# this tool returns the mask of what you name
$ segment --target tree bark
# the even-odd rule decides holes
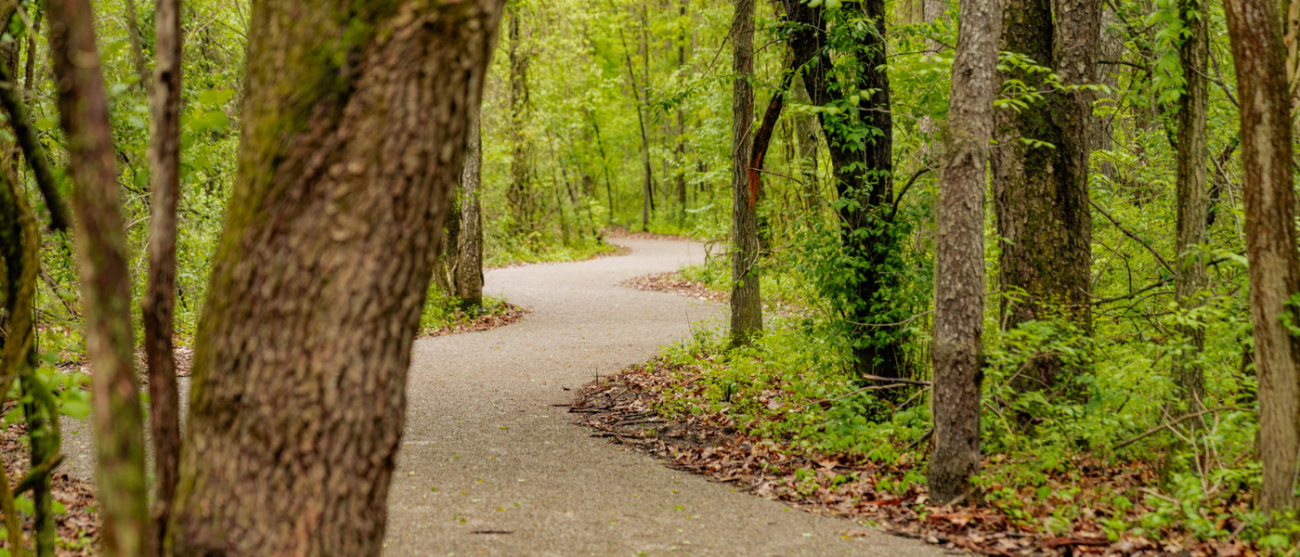
[[[1207,242],[1208,191],[1206,185],[1206,122],[1208,95],[1206,78],[1208,67],[1208,20],[1205,14],[1205,3],[1201,0],[1180,0],[1179,10],[1185,27],[1189,32],[1178,49],[1185,85],[1179,104],[1176,158],[1177,178],[1177,205],[1176,212],[1178,261],[1176,265],[1175,298],[1185,311],[1201,306],[1196,296],[1207,284],[1206,262],[1198,249]],[[1205,340],[1204,328],[1192,326],[1183,326],[1178,328],[1190,348],[1174,359],[1173,376],[1179,391],[1180,408],[1174,417],[1203,410],[1205,391],[1204,370],[1198,362]],[[1189,425],[1194,427],[1196,420],[1189,420]]]
[[[24,396],[33,400],[22,403],[30,444],[30,462],[33,469],[58,450],[53,433],[46,425],[46,409],[40,398],[33,393],[33,320],[39,259],[39,240],[32,212],[27,206],[22,192],[9,174],[8,168],[0,167],[0,259],[5,276],[0,282],[0,297],[7,320],[7,334],[0,332],[0,404],[6,403],[14,378],[18,379]],[[36,556],[53,556],[56,533],[51,504],[50,478],[47,473],[34,489],[33,497]],[[19,516],[14,507],[14,494],[10,490],[7,474],[0,473],[0,510],[5,516],[8,546],[13,555],[20,557],[26,555]]]
[[[176,263],[177,209],[180,192],[180,107],[182,91],[180,0],[156,0],[156,45],[155,76],[151,98],[153,117],[149,157],[152,174],[152,193],[149,253],[149,279],[145,295],[141,302],[150,400],[150,421],[155,463],[155,495],[152,513],[153,549],[161,556],[176,486],[181,438],[179,419],[180,412],[173,347]]]
[[[898,275],[889,271],[898,253],[897,241],[892,235],[891,209],[893,205],[892,122],[889,78],[886,71],[884,4],[882,0],[867,0],[842,5],[845,17],[866,19],[874,24],[851,49],[857,65],[853,90],[874,92],[862,101],[858,110],[818,114],[827,141],[838,195],[843,205],[839,212],[845,224],[841,234],[846,254],[855,264],[844,271],[850,275],[845,311],[855,329],[854,370],[857,374],[898,378],[905,370],[901,330],[878,325],[902,321],[906,317],[888,296]],[[831,12],[823,7],[811,7],[799,0],[783,0],[788,21],[793,24],[789,39],[798,65],[803,68],[804,86],[815,106],[843,105],[846,101],[834,76],[825,16]]]
[[[239,168],[197,338],[192,380],[194,391],[168,543],[174,556],[380,555],[387,515],[387,495],[403,431],[406,380],[412,346],[455,184],[462,173],[472,111],[478,106],[503,7],[502,0],[438,3],[407,1],[339,6],[304,0],[266,0],[252,5]]]
[[[149,75],[143,47],[135,0],[125,0],[125,11],[128,40],[131,48],[133,66],[139,80],[138,85],[142,91],[148,91]]]
[[[935,245],[935,307],[932,355],[934,368],[933,405],[935,435],[928,475],[931,496],[937,504],[946,504],[969,493],[972,488],[970,480],[979,467],[980,394],[985,285],[984,242],[985,171],[994,119],[993,103],[998,87],[997,63],[1001,16],[998,0],[962,0],[951,90],[938,203],[936,208],[937,234]]]
[[[1224,6],[1237,78],[1241,116],[1243,188],[1247,256],[1249,264],[1250,298],[1260,410],[1259,449],[1264,479],[1257,504],[1266,512],[1287,510],[1297,505],[1294,489],[1300,466],[1297,462],[1300,439],[1300,337],[1290,334],[1283,317],[1300,324],[1300,313],[1288,301],[1300,288],[1300,262],[1297,257],[1292,161],[1292,134],[1281,25],[1276,3],[1269,0],[1228,0]]]
[[[991,156],[998,233],[1003,241],[1000,262],[1003,322],[1008,329],[1027,321],[1051,318],[1054,308],[1065,306],[1067,315],[1083,328],[1088,328],[1091,285],[1091,218],[1087,184],[1091,131],[1091,93],[1081,91],[1049,93],[1048,106],[996,111],[995,147]],[[1060,0],[1057,4],[1057,26],[1053,29],[1051,0],[1003,0],[1001,49],[1027,56],[1040,65],[1054,66],[1064,86],[1090,83],[1095,73],[1095,53],[1099,36],[1100,4],[1097,0]],[[1056,387],[1064,367],[1058,358],[1037,358],[1016,386],[1023,390]],[[1042,90],[1046,86],[1040,74],[1013,70],[1002,79],[1022,79],[1030,89]],[[1021,139],[1049,143],[1052,147],[1024,143]]]
[[[510,88],[509,100],[510,112],[509,128],[512,145],[512,156],[510,164],[510,182],[507,197],[514,223],[514,231],[532,229],[531,186],[532,170],[529,149],[524,135],[530,112],[528,80],[529,56],[521,47],[523,36],[518,12],[521,8],[516,5],[507,10],[507,19],[509,38],[508,56],[510,72],[509,76]]]
[[[757,265],[760,257],[756,196],[750,193],[749,166],[753,136],[754,98],[751,80],[753,76],[753,52],[755,0],[736,0],[732,28],[734,82],[733,89],[732,158],[733,220],[731,230],[733,283],[730,301],[730,334],[732,345],[748,345],[762,331],[762,305]]]
[[[461,182],[461,228],[459,238],[458,261],[456,265],[457,279],[457,296],[469,307],[478,307],[482,305],[484,276],[483,271],[483,230],[480,198],[482,157],[481,150],[481,134],[478,111],[476,110],[469,128],[469,136]]]
[[[129,273],[126,242],[119,206],[117,178],[107,103],[95,40],[93,12],[88,0],[52,0],[47,4],[51,46],[61,124],[67,138],[73,187],[73,203],[78,216],[75,227],[86,323],[87,350],[93,371],[94,424],[97,459],[97,487],[102,525],[101,548],[106,557],[147,555],[151,554],[147,505],[142,412],[134,370]]]

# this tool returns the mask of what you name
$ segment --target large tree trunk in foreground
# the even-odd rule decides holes
[[[748,344],[762,329],[762,312],[759,276],[757,269],[760,254],[756,197],[751,195],[748,172],[753,135],[754,96],[751,81],[753,73],[753,49],[755,0],[736,0],[733,22],[733,69],[735,76],[733,83],[732,168],[733,209],[732,238],[732,259],[733,283],[730,304],[731,313],[730,332],[732,344]]]
[[[480,197],[482,157],[481,148],[481,128],[479,110],[475,109],[470,126],[461,184],[461,224],[458,242],[458,260],[456,264],[456,293],[463,303],[472,307],[482,306],[484,277],[483,272],[483,228]]]
[[[979,466],[980,391],[985,287],[984,242],[985,171],[994,119],[993,101],[998,88],[997,51],[1001,17],[998,0],[963,0],[953,73],[937,213],[937,236],[935,246],[935,308],[932,353],[934,369],[933,407],[935,434],[928,474],[931,498],[943,505],[969,493],[971,477]]]
[[[796,63],[802,67],[804,86],[815,107],[845,102],[842,92],[846,88],[875,93],[862,100],[861,109],[837,114],[818,113],[831,157],[837,192],[842,201],[850,201],[838,212],[845,224],[841,235],[846,254],[856,263],[843,271],[854,278],[847,281],[851,294],[844,302],[846,315],[855,326],[854,371],[865,376],[901,377],[905,368],[901,330],[885,324],[901,322],[906,317],[888,297],[898,274],[891,267],[897,265],[898,244],[893,235],[893,201],[892,124],[890,86],[886,69],[884,0],[865,0],[860,3],[844,3],[841,18],[870,20],[874,25],[867,29],[851,54],[857,58],[856,84],[837,84],[828,42],[826,16],[834,12],[823,7],[813,8],[801,0],[784,0],[787,19],[798,26],[790,35]]]
[[[1285,313],[1296,323],[1300,313],[1288,301],[1300,288],[1300,262],[1297,257],[1292,161],[1292,136],[1281,26],[1276,3],[1270,0],[1228,0],[1224,5],[1236,71],[1241,112],[1243,189],[1252,324],[1259,389],[1260,419],[1259,450],[1264,474],[1258,504],[1263,511],[1279,511],[1296,506],[1295,483],[1300,472],[1297,461],[1300,439],[1300,338],[1290,334],[1283,320]]]
[[[180,193],[179,161],[181,82],[181,27],[179,0],[157,0],[155,13],[157,42],[156,76],[151,97],[153,124],[149,155],[152,177],[152,195],[149,252],[149,280],[147,290],[141,302],[150,399],[150,421],[155,461],[155,493],[152,517],[154,549],[161,552],[176,486],[181,437],[179,422],[179,396],[177,387],[173,346],[173,321],[176,275],[177,206]]]
[[[214,264],[210,290],[198,333],[192,380],[194,391],[169,542],[176,556],[239,555],[367,556],[380,554],[387,515],[387,495],[403,429],[408,361],[447,212],[460,173],[473,110],[477,109],[502,9],[502,0],[438,3],[408,1],[338,6],[300,0],[266,0],[254,4],[249,37],[246,90],[238,176]]]
[[[1179,10],[1185,26],[1190,32],[1178,50],[1186,85],[1179,105],[1176,160],[1177,172],[1177,220],[1175,298],[1186,311],[1200,306],[1197,296],[1207,285],[1206,263],[1198,248],[1207,242],[1208,191],[1206,185],[1207,142],[1206,135],[1207,101],[1208,19],[1203,16],[1206,3],[1201,0],[1181,0]],[[1198,361],[1204,346],[1205,338],[1204,328],[1183,326],[1178,328],[1190,349],[1185,351],[1174,360],[1173,376],[1179,391],[1180,405],[1177,414],[1198,412],[1203,409],[1205,390],[1204,370]],[[1188,425],[1194,427],[1198,420],[1192,419]]]
[[[1085,91],[1049,93],[1046,107],[1032,106],[1019,111],[998,110],[995,137],[999,142],[991,158],[998,232],[1003,241],[1000,262],[1003,322],[1009,329],[1027,321],[1051,318],[1053,308],[1065,306],[1067,316],[1083,327],[1088,328],[1091,285],[1091,220],[1087,184],[1087,173],[1091,139],[1091,94]],[[1099,37],[1100,3],[1096,0],[1062,0],[1057,5],[1057,26],[1053,28],[1052,0],[1004,0],[1001,49],[1027,56],[1040,65],[1054,67],[1065,85],[1089,84],[1095,77],[1095,52]],[[1017,385],[1022,390],[1056,387],[1064,367],[1058,358],[1036,358]],[[1024,80],[1031,90],[1044,89],[1042,75],[1016,71],[1002,77]],[[1024,143],[1022,139],[1048,143],[1051,147]]]
[[[61,121],[69,148],[74,206],[77,216],[75,229],[86,323],[87,350],[93,374],[93,420],[97,458],[97,489],[102,526],[101,547],[106,557],[148,555],[149,547],[142,411],[134,369],[132,330],[130,318],[130,280],[126,254],[127,248],[119,206],[117,178],[107,103],[95,40],[93,12],[88,0],[51,0],[48,4],[51,47]]]

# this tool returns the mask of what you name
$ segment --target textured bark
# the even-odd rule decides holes
[[[1206,116],[1208,97],[1206,76],[1208,69],[1208,18],[1204,16],[1206,4],[1201,0],[1181,0],[1179,10],[1183,17],[1183,23],[1189,32],[1178,49],[1185,82],[1185,90],[1179,101],[1176,162],[1177,174],[1176,245],[1178,253],[1175,282],[1175,298],[1183,309],[1190,310],[1202,305],[1195,296],[1207,285],[1206,261],[1196,252],[1207,240],[1208,191],[1206,185]],[[1193,413],[1202,411],[1205,392],[1204,370],[1197,361],[1205,343],[1204,329],[1200,327],[1178,327],[1191,349],[1174,359],[1173,376],[1180,393],[1180,412]],[[1194,419],[1187,422],[1193,428],[1198,421]]]
[[[150,79],[143,47],[135,0],[124,0],[127,32],[129,44],[130,43],[133,66],[139,80],[138,85],[141,89],[147,91]]]
[[[507,16],[509,46],[508,51],[510,91],[509,96],[509,129],[512,151],[510,166],[510,183],[507,193],[507,198],[516,231],[532,229],[531,181],[532,177],[531,152],[524,134],[530,114],[530,106],[528,80],[529,56],[525,49],[521,48],[523,38],[518,5],[508,9]]]
[[[889,260],[897,255],[898,247],[890,234],[890,214],[893,203],[892,122],[889,79],[886,70],[884,4],[883,0],[865,0],[860,3],[845,3],[841,9],[874,23],[854,52],[857,58],[856,90],[875,92],[869,99],[863,99],[860,110],[836,115],[818,114],[827,140],[838,196],[849,202],[839,213],[845,224],[842,235],[846,253],[858,263],[859,267],[845,270],[854,275],[848,319],[858,325],[857,335],[869,338],[854,348],[854,371],[860,375],[901,377],[905,367],[900,333],[891,327],[870,326],[898,322],[905,318],[884,298],[897,274],[888,272]],[[828,45],[824,7],[814,8],[799,0],[783,0],[787,18],[794,26],[790,38],[796,61],[803,69],[803,83],[814,105],[823,106],[844,100],[831,72],[833,65]],[[842,132],[846,129],[870,128],[880,133],[857,145]]]
[[[40,238],[33,215],[8,168],[0,168],[0,260],[5,273],[0,283],[5,288],[0,295],[6,312],[0,314],[0,322],[8,316],[7,335],[0,331],[0,387],[7,392],[15,375],[19,380],[23,399],[21,403],[29,445],[29,470],[35,470],[59,453],[59,439],[57,421],[50,418],[57,416],[57,410],[47,392],[34,376],[38,360],[34,346],[34,306],[40,262],[39,247]],[[51,487],[51,476],[47,473],[39,476],[32,493],[35,553],[39,557],[53,557],[56,548],[57,534]],[[8,539],[21,539],[15,536]]]
[[[482,160],[481,145],[481,133],[477,109],[469,129],[468,147],[461,179],[461,219],[456,274],[457,296],[470,307],[482,306],[484,277],[483,272],[483,228],[480,197]]]
[[[180,0],[156,0],[156,47],[155,76],[151,98],[153,116],[149,154],[152,194],[149,251],[149,282],[141,304],[150,401],[150,425],[154,450],[155,474],[154,502],[152,511],[153,549],[161,555],[176,485],[181,438],[179,419],[179,400],[173,344],[176,273],[177,208],[180,192],[180,107],[182,91]]]
[[[438,3],[407,1],[339,5],[301,0],[266,0],[252,5],[239,168],[196,341],[192,399],[168,544],[175,556],[248,555],[363,556],[380,554],[387,515],[387,495],[403,431],[406,380],[411,351],[447,212],[462,168],[472,113],[478,106],[502,8],[502,0]]]
[[[93,375],[93,420],[97,458],[96,484],[102,525],[101,550],[108,557],[151,554],[146,491],[142,410],[134,371],[132,329],[130,318],[130,282],[123,225],[119,209],[117,178],[107,103],[95,41],[93,14],[88,0],[52,0],[47,4],[51,47],[61,123],[68,143],[74,204],[78,217],[75,228],[86,325],[87,350]]]
[[[1020,111],[1004,110],[996,111],[995,146],[991,156],[998,234],[1004,239],[1000,259],[1003,322],[1009,329],[1027,321],[1049,318],[1052,306],[1065,305],[1069,316],[1082,327],[1088,328],[1091,285],[1091,220],[1087,186],[1092,94],[1082,91],[1070,93],[1050,93],[1047,108],[1034,106]],[[1025,55],[1041,65],[1053,66],[1065,86],[1091,82],[1095,73],[1095,53],[1099,35],[1100,2],[1096,0],[1060,0],[1057,4],[1057,25],[1054,31],[1051,0],[1004,0],[1002,10],[1001,49]],[[1057,358],[1037,358],[1016,385],[1019,389],[1054,388],[1063,369]],[[1014,70],[1002,78],[1024,80],[1030,89],[1044,89],[1042,76]],[[1022,139],[1046,142],[1055,148],[1027,145]]]
[[[970,479],[979,466],[980,393],[985,285],[984,242],[985,171],[994,119],[993,101],[998,88],[997,63],[1001,16],[998,0],[962,0],[954,65],[938,202],[936,209],[937,233],[935,248],[935,308],[932,351],[934,370],[933,407],[935,434],[928,475],[931,496],[937,504],[945,504],[971,492]]]
[[[0,313],[0,322],[7,316],[7,334],[0,332],[0,403],[7,402],[7,395],[15,379],[20,379],[23,395],[32,396],[31,357],[34,327],[33,318],[39,251],[39,240],[32,214],[7,168],[0,168],[0,267],[4,272],[0,282],[4,313]],[[56,534],[51,506],[50,479],[46,473],[34,490],[36,554],[40,556],[53,555]],[[22,404],[31,443],[30,455],[33,469],[46,459],[51,450],[57,453],[57,446],[51,447],[51,432],[45,427],[44,408],[37,397]],[[7,475],[0,473],[0,512],[4,513],[9,549],[14,556],[25,555],[22,531]]]
[[[750,193],[749,163],[753,139],[754,96],[751,81],[753,74],[753,52],[755,0],[736,0],[732,29],[734,79],[733,83],[732,126],[732,187],[733,191],[732,254],[733,283],[730,304],[731,314],[730,327],[731,343],[736,344],[749,344],[762,329],[762,306],[757,266],[760,255],[756,195]]]
[[[1275,2],[1268,0],[1228,0],[1224,6],[1236,71],[1241,115],[1243,188],[1247,257],[1249,262],[1250,298],[1260,410],[1259,450],[1264,476],[1258,503],[1263,511],[1279,511],[1297,506],[1294,490],[1300,467],[1297,460],[1300,445],[1300,338],[1290,334],[1282,319],[1286,313],[1295,324],[1300,317],[1288,299],[1300,290],[1300,262],[1297,258],[1295,219],[1295,196],[1292,179],[1292,136],[1281,23]]]

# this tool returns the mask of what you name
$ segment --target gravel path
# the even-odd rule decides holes
[[[521,323],[489,331],[422,340],[416,343],[408,389],[407,430],[391,492],[386,556],[613,556],[703,555],[733,556],[940,555],[938,549],[873,530],[868,536],[845,539],[843,533],[864,529],[846,520],[804,513],[665,466],[647,456],[621,449],[572,424],[574,418],[558,405],[571,402],[577,390],[596,377],[654,357],[660,347],[688,336],[693,328],[716,327],[726,317],[723,306],[664,293],[644,292],[617,286],[628,279],[703,260],[702,245],[684,242],[621,239],[615,241],[633,249],[630,255],[581,262],[500,269],[487,273],[487,291],[531,310]]]

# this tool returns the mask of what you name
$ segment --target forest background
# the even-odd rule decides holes
[[[736,4],[709,0],[673,2],[564,0],[509,2],[486,82],[481,115],[483,248],[486,266],[583,258],[608,250],[603,231],[615,227],[699,238],[720,247],[722,256],[682,274],[721,291],[734,291],[736,269],[751,273],[765,304],[763,335],[700,335],[666,351],[658,369],[680,379],[664,389],[659,411],[671,416],[708,415],[797,451],[900,466],[870,479],[875,488],[903,495],[921,485],[932,420],[925,389],[878,391],[879,379],[930,382],[936,207],[959,13],[955,4],[926,0],[802,4],[836,23],[828,40],[837,48],[823,91],[809,91],[793,3],[754,2],[752,76],[735,67]],[[1272,517],[1255,506],[1263,474],[1248,278],[1238,83],[1222,4],[1166,0],[1111,0],[1098,4],[1086,71],[1059,67],[1052,37],[1071,24],[1050,2],[1010,1],[1002,35],[996,149],[1019,150],[1020,172],[993,173],[983,253],[987,277],[983,346],[981,503],[1024,531],[1069,534],[1086,524],[1113,540],[1161,540],[1164,544],[1224,543],[1294,554],[1295,514]],[[179,345],[194,337],[235,177],[250,11],[245,1],[201,0],[182,4],[183,68],[175,319]],[[94,4],[118,170],[133,300],[146,297],[151,212],[149,87],[157,44],[153,6],[110,0]],[[84,358],[81,289],[68,236],[43,236],[35,318],[43,362],[36,373],[57,396],[60,412],[83,418],[91,411],[76,370]],[[59,169],[69,162],[39,5],[26,2],[8,30],[8,59],[41,142]],[[740,115],[770,133],[756,196],[757,255],[749,266],[733,267],[734,159],[734,140],[737,77],[752,86],[754,100]],[[1083,199],[1052,189],[1068,207],[1018,204],[996,177],[1053,175],[1082,180]],[[448,256],[431,287],[421,326],[432,330],[467,317],[455,290],[455,256]],[[842,185],[853,170],[840,155],[878,149],[886,140],[891,146],[864,186],[890,185],[865,197]],[[1186,173],[1200,167],[1203,237],[1189,243],[1183,232]],[[1063,130],[1033,120],[1067,99],[1086,98],[1092,113],[1082,124]],[[43,206],[35,180],[13,147],[0,149],[0,162],[15,169],[29,205]],[[860,479],[808,469],[798,477],[810,494]],[[1287,19],[1288,69],[1295,73],[1299,15]],[[1205,118],[1200,139],[1182,135],[1192,110]],[[1085,479],[1096,468],[1130,480],[1094,485]],[[1187,260],[1200,261],[1203,277],[1185,281]],[[1047,251],[1040,262],[1016,249],[1032,245]],[[1056,157],[1078,153],[1083,144],[1084,169]],[[785,105],[768,127],[765,116],[778,98]],[[1002,220],[1017,218],[1031,228],[1012,232]],[[1033,285],[1065,285],[1056,298]],[[1187,385],[1188,369],[1199,370],[1200,385]],[[1179,151],[1191,142],[1204,145],[1198,154]],[[882,212],[853,220],[863,206]],[[870,116],[888,112],[887,128]],[[1188,50],[1202,36],[1200,57]],[[883,74],[887,90],[870,85]]]

